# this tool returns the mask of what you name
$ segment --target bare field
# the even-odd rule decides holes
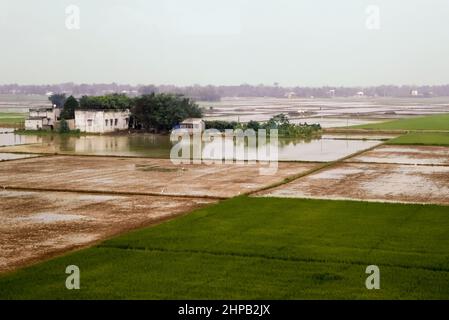
[[[435,204],[449,205],[449,166],[417,166],[393,164],[349,163],[341,163],[296,180],[292,182],[267,191],[261,192],[258,196],[288,197],[295,198],[340,199],[360,200],[390,202],[401,202]]]
[[[427,146],[406,146],[384,145],[349,159],[345,162],[362,162],[385,163],[409,164],[424,165],[449,165],[449,147]]]
[[[280,181],[287,177],[307,171],[314,167],[315,163],[280,163],[276,175],[260,175],[259,168],[268,166],[260,165],[222,165],[218,164],[212,165],[174,165],[169,159],[119,158],[103,157],[51,156],[0,163],[0,187],[7,188],[28,188],[50,190],[140,194],[227,198],[255,190]]]
[[[216,202],[208,199],[193,199],[146,196],[119,196],[83,194],[60,192],[27,192],[8,190],[2,190],[0,196],[0,272],[5,271],[34,262],[77,247],[83,247],[105,238],[133,229],[161,221],[192,210],[199,207]]]

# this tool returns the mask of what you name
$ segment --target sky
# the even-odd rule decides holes
[[[83,83],[106,83],[200,85],[272,84],[276,82],[284,86],[365,86],[387,84],[432,85],[449,83],[449,0],[193,0],[0,0],[0,83],[40,84],[68,82]]]

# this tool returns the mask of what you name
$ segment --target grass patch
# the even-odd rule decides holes
[[[18,125],[22,125],[25,121],[26,114],[22,113],[1,113],[0,111],[0,127],[3,126],[8,126],[18,124]]]
[[[96,247],[70,254],[0,277],[0,299],[111,299],[373,299],[449,299],[449,219],[447,207],[338,201],[238,197],[197,211],[191,214],[155,227],[143,229],[106,241]],[[81,273],[81,290],[70,291],[65,288],[65,267],[74,264],[80,267]],[[381,290],[367,290],[364,285],[366,277],[365,268],[372,264],[379,265],[381,272]]]
[[[353,128],[380,130],[436,130],[449,131],[449,114],[439,114],[430,116],[402,119],[380,123],[375,123],[371,124],[361,125],[350,127]]]
[[[398,145],[419,145],[442,146],[449,146],[449,133],[410,133],[390,140],[387,144]]]

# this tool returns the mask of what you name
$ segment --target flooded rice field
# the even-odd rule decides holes
[[[24,145],[19,144],[13,147],[0,148],[0,152],[5,153],[9,152],[53,154],[84,155],[119,156],[159,158],[169,158],[172,145],[168,136],[158,135],[126,135],[104,136],[55,136],[20,136],[16,138],[8,138],[12,141],[31,143]],[[337,160],[359,151],[368,149],[386,139],[386,136],[356,135],[353,140],[349,135],[324,135],[320,138],[308,140],[300,139],[279,139],[278,148],[278,160],[283,161],[309,161],[320,162]],[[203,151],[203,159],[215,158],[206,152],[208,146],[213,143],[204,143],[202,147]],[[249,148],[248,154],[256,153],[255,149]]]
[[[296,98],[291,99],[281,98],[224,98],[219,102],[199,102],[206,109],[206,119],[248,122],[249,120],[266,121],[275,114],[286,113],[292,121],[298,123],[319,123],[324,127],[343,127],[353,125],[364,124],[392,119],[422,115],[429,115],[449,112],[449,98],[401,98],[363,97],[359,98],[351,97],[349,98],[336,98],[328,99],[318,98],[314,99]]]
[[[262,175],[260,169],[274,168],[268,164],[218,164],[213,165],[201,164],[173,164],[169,159],[155,159],[131,158],[63,156],[52,156],[4,162],[0,162],[0,188],[48,190],[115,193],[128,194],[159,195],[223,198],[227,198],[254,191],[272,184],[280,182],[287,177],[308,171],[315,167],[316,163],[304,163],[282,162],[278,164],[277,171],[270,175]]]
[[[420,165],[449,165],[449,147],[429,146],[401,146],[385,145],[359,155],[345,161],[354,162],[390,163]]]
[[[52,105],[48,101],[48,96],[44,95],[30,94],[0,94],[0,112],[28,112],[29,108]]]
[[[335,161],[355,153],[375,146],[381,143],[379,140],[361,140],[329,139],[323,138],[321,139],[313,140],[306,143],[302,142],[298,144],[290,143],[283,145],[279,148],[279,158],[283,161],[318,161],[322,162]]]
[[[105,238],[137,228],[145,226],[165,220],[215,202],[207,199],[195,199],[140,196],[111,196],[57,192],[28,192],[8,190],[0,190],[0,272],[6,271],[44,259],[74,248],[83,247]]]
[[[429,166],[390,164],[358,163],[340,163],[276,188],[263,192],[259,196],[291,197],[295,198],[342,199],[389,202],[404,202],[449,205],[449,166]]]
[[[175,165],[168,159],[173,145],[168,136],[144,134],[138,135],[71,136],[50,135],[46,136],[17,135],[11,129],[0,129],[0,272],[9,270],[51,257],[71,249],[88,246],[108,237],[165,220],[224,199],[259,190],[282,182],[287,178],[311,172],[320,166],[320,162],[334,161],[371,148],[396,136],[384,134],[325,134],[315,139],[280,139],[278,147],[280,163],[274,175],[261,175],[261,168],[269,168],[266,164],[247,165],[226,164],[191,164]],[[387,146],[383,145],[342,162],[257,194],[263,196],[423,203],[449,205],[449,147]],[[217,103],[201,103],[206,109],[206,118],[238,121],[267,120],[276,114],[286,113],[294,123],[319,123],[324,127],[342,127],[404,117],[449,112],[449,99],[430,99],[344,98],[322,99],[226,98]],[[38,97],[26,105],[24,101],[13,100],[0,103],[1,111],[15,111],[42,104],[45,99]],[[203,144],[203,150],[211,145]]]

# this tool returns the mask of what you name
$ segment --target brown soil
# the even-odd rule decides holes
[[[0,188],[17,189],[23,188],[44,191],[56,190],[132,194],[165,195],[199,197],[224,198],[231,197],[253,191],[282,180],[290,176],[307,171],[314,167],[315,163],[280,163],[275,175],[260,175],[259,168],[268,166],[259,164],[251,165],[238,165],[234,164],[224,165],[195,165],[191,164],[181,165],[176,165],[167,159],[157,159],[102,157],[52,156],[48,157],[20,160],[0,163]]]
[[[163,221],[216,201],[205,199],[190,199],[163,197],[143,196],[94,195],[65,192],[30,192],[3,190],[0,194],[0,272],[11,270],[18,267],[30,264],[75,248],[85,247],[101,240],[139,227],[146,226]]]
[[[449,166],[418,166],[389,164],[347,163],[342,163],[301,178],[290,183],[259,193],[259,196],[294,197],[301,198],[346,199],[391,202],[405,202],[449,205]]]
[[[362,162],[385,163],[411,164],[426,165],[449,165],[449,147],[429,146],[392,146],[384,145],[347,160],[347,162]]]

